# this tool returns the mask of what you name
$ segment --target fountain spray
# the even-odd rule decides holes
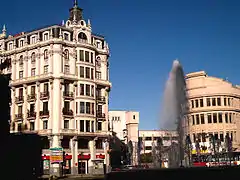
[[[170,130],[177,130],[178,134],[178,144],[177,146],[172,144],[170,149],[169,158],[172,162],[169,163],[171,168],[172,167],[176,167],[180,165],[184,165],[182,163],[184,159],[184,150],[183,141],[185,132],[184,131],[183,126],[184,122],[184,118],[187,113],[188,108],[188,100],[186,92],[186,86],[184,74],[183,69],[179,61],[175,60],[173,63],[172,68],[167,81],[166,84],[164,95],[164,101],[162,107],[161,117],[160,122],[161,129]]]

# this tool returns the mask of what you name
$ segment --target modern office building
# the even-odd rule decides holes
[[[156,146],[157,142],[157,139],[160,138],[162,139],[163,146],[165,147],[169,147],[173,142],[177,143],[178,141],[178,136],[177,131],[161,130],[139,130],[139,137],[142,145],[141,146],[141,154],[150,153],[152,152],[153,148],[153,142]]]
[[[83,10],[79,8],[76,0],[74,5],[70,10],[70,15],[68,19],[65,23],[48,26],[24,32],[14,35],[7,35],[6,27],[4,25],[0,39],[0,53],[2,57],[11,59],[11,67],[6,69],[5,73],[11,73],[11,80],[10,85],[12,90],[11,117],[11,132],[26,131],[37,133],[45,138],[45,148],[43,152],[44,166],[45,172],[52,168],[59,168],[51,165],[50,160],[50,152],[49,148],[63,148],[66,153],[66,169],[68,169],[68,173],[88,173],[90,168],[94,166],[93,161],[96,159],[106,159],[103,148],[103,143],[108,135],[108,100],[111,84],[109,81],[109,48],[104,36],[93,34],[90,20],[85,21],[83,17]],[[95,153],[90,152],[89,145],[97,148]]]
[[[138,143],[138,138],[139,116],[139,112],[133,111],[117,111],[111,110],[113,111],[109,111],[109,121],[110,129],[123,143],[128,144],[129,141],[131,141],[133,145],[133,159],[132,163],[135,165],[138,164],[138,149],[137,151]]]
[[[189,97],[189,115],[185,124],[187,131],[190,136],[193,143],[198,139],[201,147],[207,147],[207,152],[212,152],[211,142],[209,144],[209,137],[214,136],[217,141],[218,138],[221,142],[221,146],[219,148],[220,151],[224,150],[225,135],[229,135],[232,140],[232,144],[234,148],[239,148],[240,142],[240,113],[239,115],[240,107],[240,87],[232,84],[226,80],[219,78],[208,76],[206,72],[201,71],[192,73],[186,75],[187,92]]]

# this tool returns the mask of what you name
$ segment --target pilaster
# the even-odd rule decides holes
[[[78,174],[78,141],[77,136],[74,136],[70,141],[71,152],[72,156],[71,165],[71,174],[76,175],[74,174]]]
[[[27,124],[27,119],[28,105],[27,99],[28,93],[28,88],[26,87],[28,87],[25,83],[24,85],[24,100],[23,107],[24,105],[23,110],[23,118],[24,116],[23,120],[23,124]]]
[[[36,85],[37,89],[36,98],[36,104],[35,108],[36,112],[35,129],[36,130],[40,130],[40,126],[41,128],[40,124],[41,120],[40,119],[40,82],[37,82]]]

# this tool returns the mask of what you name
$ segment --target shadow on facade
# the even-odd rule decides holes
[[[1,101],[0,102],[1,106],[0,111],[0,118],[1,116],[0,124],[1,146],[0,151],[2,159],[1,171],[1,175],[7,179],[12,180],[17,180],[22,179],[26,180],[31,179],[36,179],[42,175],[42,165],[41,156],[42,152],[41,147],[42,145],[40,137],[36,134],[24,134],[20,133],[16,134],[10,134],[10,113],[11,93],[9,85],[10,75],[4,75],[0,74],[0,97]]]

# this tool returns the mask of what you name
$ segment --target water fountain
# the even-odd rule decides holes
[[[186,86],[183,69],[181,65],[177,59],[173,63],[171,73],[170,71],[169,77],[166,83],[166,87],[165,87],[163,103],[160,120],[160,128],[166,130],[177,130],[178,134],[178,144],[177,146],[172,144],[170,148],[169,149],[169,167],[176,167],[183,163],[184,157],[183,141],[184,137],[184,130],[183,126],[184,122],[183,120],[187,110],[188,110],[187,106],[188,102],[186,91]]]

